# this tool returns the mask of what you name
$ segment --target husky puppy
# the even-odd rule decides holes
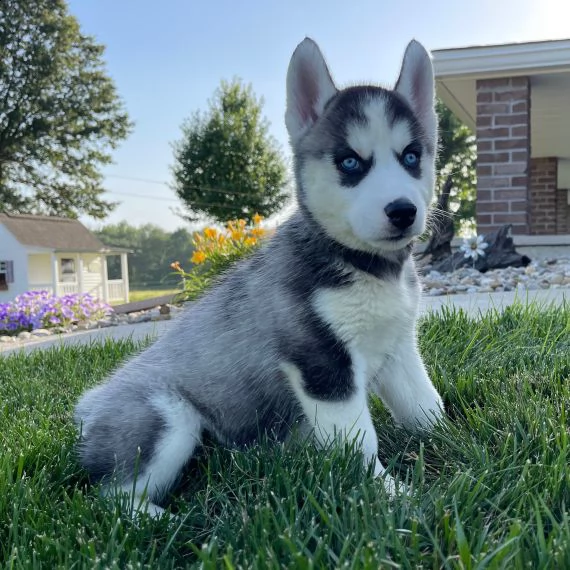
[[[154,514],[162,511],[157,507],[199,445],[205,430],[226,446],[253,443],[261,432],[285,440],[296,422],[311,430],[319,444],[337,437],[360,438],[366,463],[373,462],[375,475],[382,477],[389,494],[396,487],[377,457],[377,438],[366,402],[369,391],[377,393],[398,423],[408,428],[429,428],[443,413],[442,400],[429,379],[416,343],[416,322],[420,289],[411,254],[412,241],[424,231],[434,185],[434,165],[437,141],[433,70],[428,52],[415,40],[408,45],[394,90],[368,85],[337,90],[318,46],[308,37],[297,46],[288,68],[286,123],[294,156],[298,209],[263,248],[241,263],[173,323],[172,329],[152,346],[120,367],[106,382],[86,392],[77,405],[75,418],[80,431],[79,460],[95,480],[117,475],[120,487]]]

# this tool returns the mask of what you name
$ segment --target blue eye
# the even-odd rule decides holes
[[[361,169],[361,164],[360,160],[352,156],[353,157],[348,157],[343,160],[339,163],[339,167],[346,173],[352,173],[357,171]]]
[[[402,160],[404,165],[409,168],[415,168],[418,166],[420,158],[418,152],[408,151],[403,156]]]

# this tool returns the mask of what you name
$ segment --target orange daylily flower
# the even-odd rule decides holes
[[[203,263],[206,259],[206,256],[204,252],[200,250],[196,250],[193,254],[191,258],[191,262],[195,264],[199,264]]]

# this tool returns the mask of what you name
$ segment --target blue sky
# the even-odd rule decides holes
[[[237,76],[252,84],[254,91],[265,100],[264,113],[271,123],[271,132],[288,154],[287,137],[283,121],[285,102],[285,77],[289,58],[297,43],[307,35],[316,40],[328,61],[333,76],[338,85],[366,81],[389,85],[396,79],[402,55],[408,41],[414,36],[429,49],[570,37],[566,0],[480,0],[472,2],[453,0],[417,1],[355,0],[351,3],[337,0],[205,0],[69,0],[70,11],[78,18],[83,32],[92,35],[107,47],[105,55],[108,70],[135,124],[134,131],[114,154],[114,164],[105,169],[106,197],[122,203],[105,222],[112,223],[125,219],[136,225],[151,222],[171,231],[186,224],[170,210],[180,206],[169,186],[142,181],[171,182],[172,142],[180,138],[180,124],[196,110],[203,109],[222,78]],[[101,225],[85,219],[90,227]]]

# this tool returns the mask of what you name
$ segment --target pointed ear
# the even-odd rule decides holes
[[[416,40],[412,40],[408,45],[405,53],[399,77],[394,90],[405,98],[423,126],[428,136],[435,146],[437,138],[437,116],[435,112],[435,97],[434,74],[430,55],[424,47]]]
[[[322,113],[325,105],[337,92],[336,88],[328,70],[326,63],[319,48],[313,40],[305,38],[297,47],[292,56],[287,73],[287,103],[285,121],[292,143],[296,143]]]

